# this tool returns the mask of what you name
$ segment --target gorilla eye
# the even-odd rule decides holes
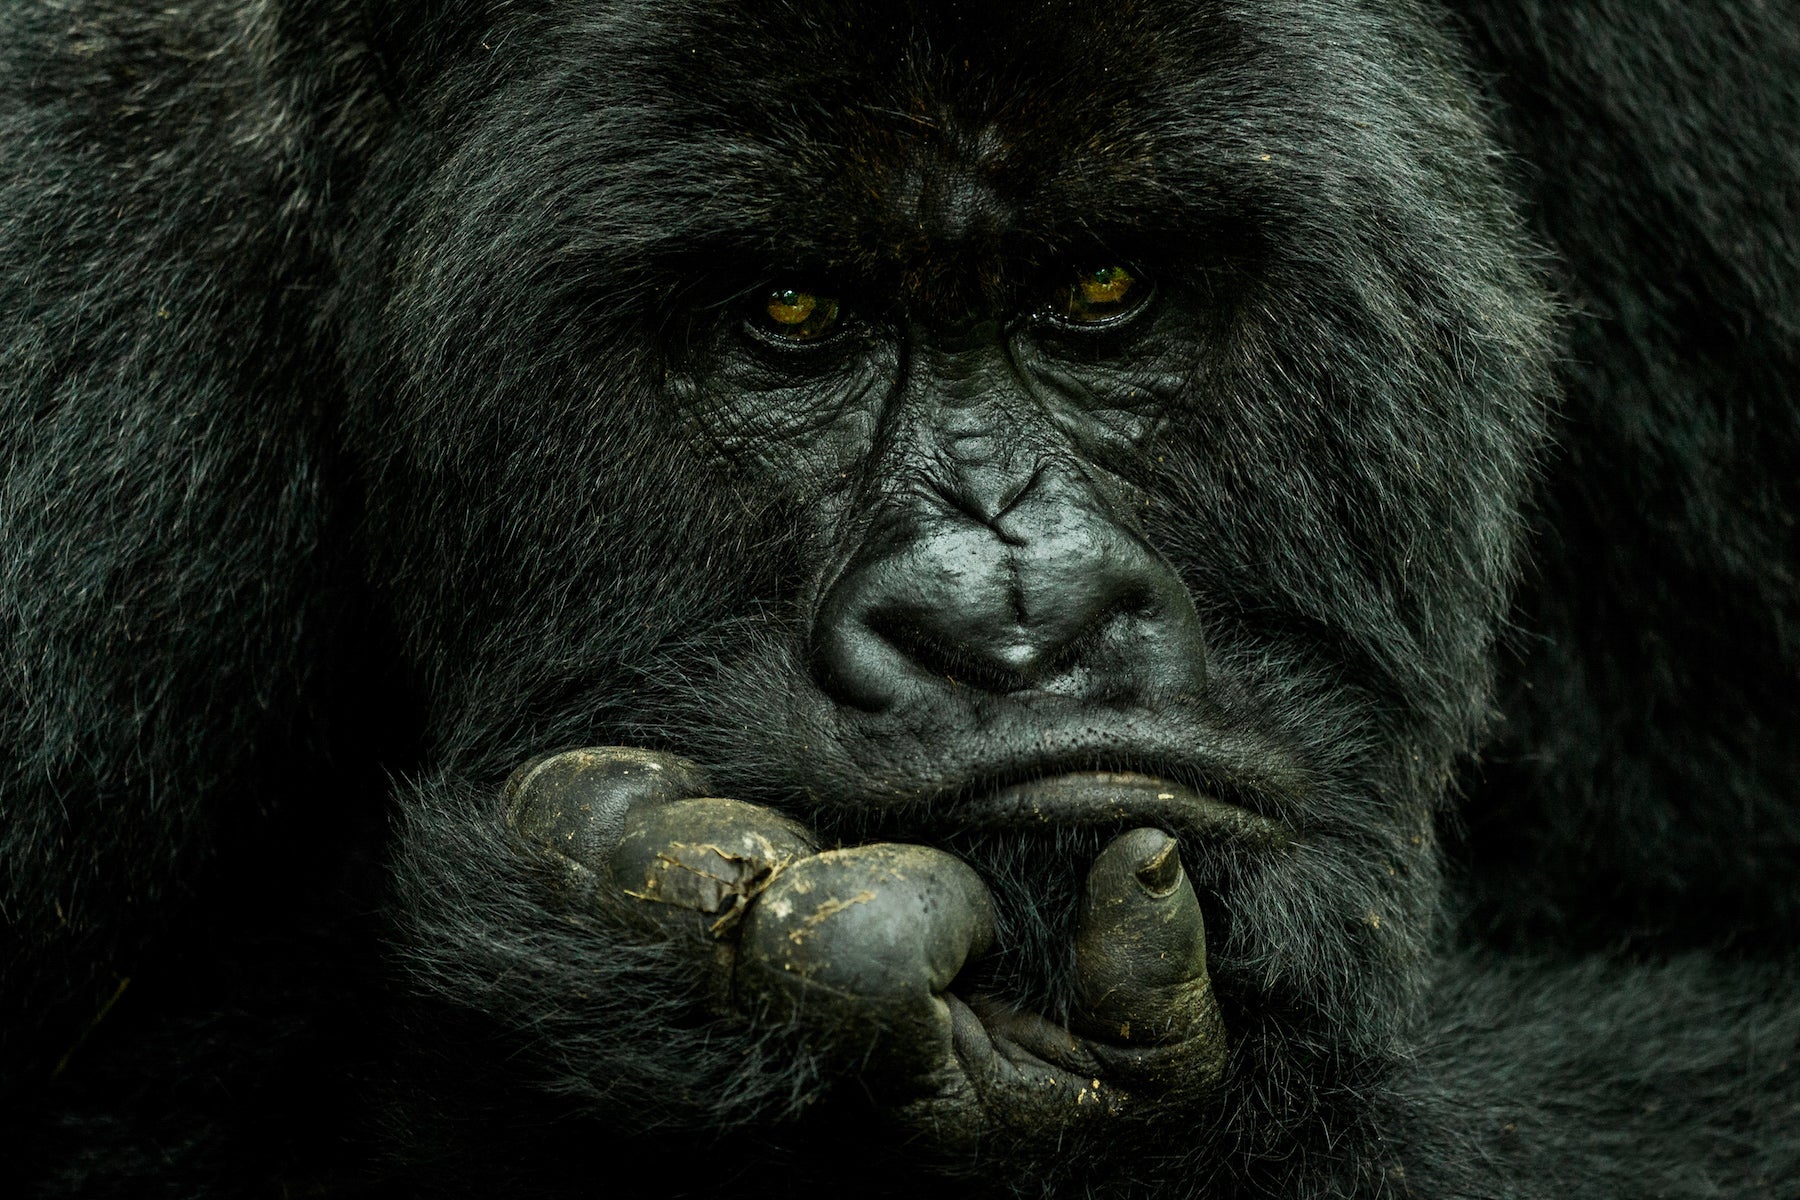
[[[1108,324],[1136,310],[1149,295],[1150,288],[1123,265],[1108,265],[1082,270],[1058,292],[1056,315],[1069,324],[1093,326]]]
[[[751,317],[750,325],[759,333],[773,340],[790,343],[804,343],[818,340],[835,327],[840,313],[839,303],[836,299],[811,292],[792,288],[776,288],[762,297]]]

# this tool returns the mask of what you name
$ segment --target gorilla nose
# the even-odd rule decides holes
[[[1075,503],[1051,492],[1019,504],[1001,520],[946,512],[916,522],[908,536],[886,538],[878,551],[864,555],[827,591],[814,623],[813,668],[821,684],[840,701],[875,712],[909,699],[928,701],[958,687],[995,695],[1033,692],[1150,701],[1155,694],[1196,691],[1204,679],[1204,650],[1191,600],[1171,567],[1096,505]]]

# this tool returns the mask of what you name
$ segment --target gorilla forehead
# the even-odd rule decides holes
[[[745,167],[731,178],[744,219],[787,260],[926,293],[933,304],[977,297],[996,304],[1007,265],[1092,237],[1097,213],[1118,221],[1149,189],[1156,159],[1143,116],[1156,40],[1148,36],[1133,7],[920,4],[901,9],[855,5],[760,8],[747,27],[714,6],[694,12],[687,53],[665,57],[658,104],[682,96],[668,111],[681,127],[711,139],[723,133],[739,141]],[[753,53],[741,53],[745,39],[761,40]]]
[[[1417,13],[1343,3],[1166,6],[1107,4],[726,5],[674,0],[626,7],[560,5],[516,18],[520,27],[491,32],[492,66],[445,88],[445,108],[477,126],[463,144],[482,190],[531,200],[539,229],[568,222],[570,250],[621,265],[686,262],[814,269],[888,295],[908,284],[994,301],[1007,276],[1105,247],[1205,261],[1221,228],[1317,227],[1317,238],[1291,240],[1310,254],[1341,259],[1345,224],[1326,212],[1432,207],[1440,241],[1470,213],[1495,210],[1484,167],[1490,150],[1459,83]]]

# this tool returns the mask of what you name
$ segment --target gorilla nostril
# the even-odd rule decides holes
[[[1166,608],[1165,598],[1158,595],[1156,590],[1143,583],[1133,583],[1126,586],[1112,606],[1107,619],[1123,616],[1145,621],[1156,621],[1162,616]]]
[[[919,614],[890,610],[871,614],[868,627],[913,666],[957,684],[999,694],[1022,691],[1034,684],[1036,648],[1024,642],[979,647],[947,637]]]

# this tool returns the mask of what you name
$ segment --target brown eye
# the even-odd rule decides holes
[[[778,340],[798,343],[819,340],[835,326],[840,311],[837,299],[794,288],[777,288],[765,294],[752,318],[754,326],[759,332]]]
[[[1149,288],[1124,266],[1109,265],[1081,270],[1059,295],[1058,313],[1068,324],[1097,325],[1107,323],[1137,308],[1148,295]]]

